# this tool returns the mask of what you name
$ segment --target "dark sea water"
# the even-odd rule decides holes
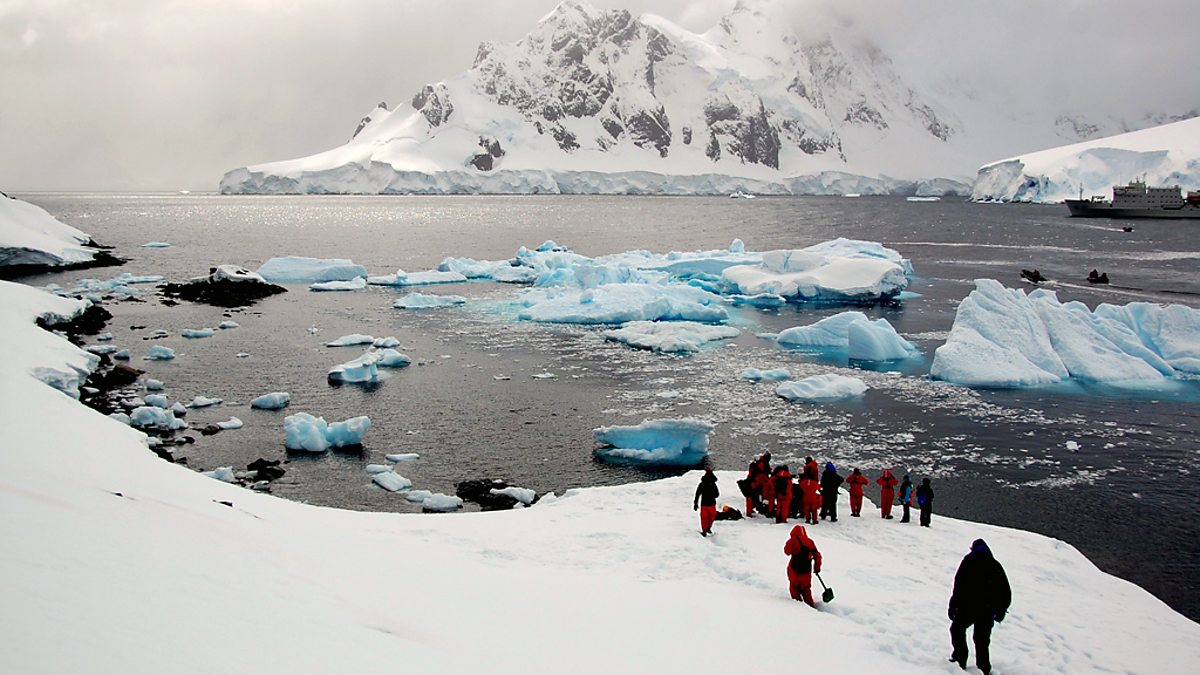
[[[924,355],[895,373],[852,368],[871,388],[861,400],[822,406],[793,405],[738,377],[744,367],[788,367],[797,376],[851,370],[844,358],[790,353],[755,335],[811,322],[846,308],[787,307],[779,310],[736,310],[733,321],[744,333],[730,343],[686,358],[641,352],[602,340],[596,328],[535,325],[516,321],[510,303],[519,288],[487,282],[425,288],[423,292],[463,294],[472,301],[464,308],[418,312],[392,309],[392,300],[407,291],[373,287],[357,293],[311,293],[304,285],[229,315],[242,326],[199,341],[179,338],[181,329],[216,326],[227,312],[203,305],[163,306],[151,286],[141,286],[143,302],[112,303],[114,344],[134,351],[134,365],[163,381],[173,401],[200,395],[223,398],[225,404],[189,414],[193,428],[236,415],[246,427],[203,438],[177,452],[196,470],[245,465],[258,457],[286,460],[287,475],[272,487],[280,498],[359,510],[413,511],[408,501],[373,486],[364,468],[389,453],[418,452],[421,460],[397,466],[419,488],[452,494],[458,480],[495,476],[540,492],[651,479],[666,473],[598,463],[593,457],[592,429],[655,417],[700,416],[717,424],[710,449],[718,469],[743,469],[751,456],[765,449],[794,466],[806,455],[876,475],[884,468],[934,480],[938,513],[1035,531],[1073,543],[1101,568],[1136,582],[1194,620],[1200,618],[1200,486],[1200,381],[1143,393],[1073,386],[1013,391],[975,391],[927,379],[929,364],[975,278],[993,278],[1017,288],[1021,268],[1039,268],[1063,301],[1178,303],[1200,308],[1200,249],[1196,223],[1067,219],[1064,206],[975,205],[954,199],[925,204],[884,197],[843,198],[463,197],[244,197],[201,195],[19,194],[130,259],[126,266],[23,278],[34,285],[129,272],[185,280],[224,262],[256,267],[277,254],[351,258],[375,274],[432,269],[446,255],[498,260],[550,238],[587,256],[644,248],[658,252],[724,248],[737,236],[753,251],[803,247],[840,236],[879,241],[912,260],[917,276],[909,289],[921,295],[896,307],[868,307],[920,347]],[[325,372],[362,351],[323,345],[349,332],[397,337],[414,363],[373,388],[328,385]],[[362,453],[286,454],[282,418],[300,410],[334,421],[365,413],[374,421]],[[179,356],[172,362],[143,362],[150,332],[161,327]],[[249,399],[276,389],[292,393],[288,411],[250,410]],[[1111,287],[1092,287],[1084,279],[1092,268],[1109,273]],[[168,249],[139,248],[156,239],[173,243]]]

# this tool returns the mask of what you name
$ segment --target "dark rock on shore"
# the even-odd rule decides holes
[[[506,481],[499,479],[473,479],[459,482],[456,487],[456,495],[464,500],[478,504],[483,511],[508,510],[517,506],[520,502],[516,499],[508,495],[491,493],[492,489],[503,489],[509,487]]]
[[[210,274],[184,283],[167,283],[160,290],[164,296],[223,307],[238,307],[250,305],[265,297],[287,292],[284,287],[265,281],[260,275],[230,264],[210,268]],[[164,304],[172,302],[164,299]]]
[[[64,333],[72,343],[83,345],[81,335],[95,335],[101,333],[112,318],[112,314],[100,305],[92,304],[79,315],[69,321],[61,322],[54,322],[43,317],[37,319],[37,325],[44,330]]]
[[[110,253],[106,250],[98,250],[90,261],[59,265],[37,264],[24,264],[4,265],[0,266],[0,279],[12,279],[39,274],[124,265],[127,261]],[[97,245],[89,242],[88,246],[97,247]]]

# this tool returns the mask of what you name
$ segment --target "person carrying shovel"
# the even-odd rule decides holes
[[[802,601],[815,608],[811,590],[812,575],[821,573],[822,556],[811,539],[807,534],[804,526],[796,525],[791,531],[789,538],[784,547],[784,553],[790,557],[787,570],[790,596],[795,600]],[[829,602],[833,597],[832,589],[826,588],[822,601]]]

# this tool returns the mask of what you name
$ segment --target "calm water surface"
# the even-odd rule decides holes
[[[840,236],[879,241],[911,258],[917,275],[910,290],[922,295],[897,307],[868,308],[871,317],[885,317],[924,352],[897,373],[853,368],[843,359],[786,352],[758,337],[844,310],[806,307],[736,311],[732,320],[744,333],[728,345],[683,358],[639,352],[603,340],[598,329],[533,325],[515,321],[511,301],[520,288],[476,282],[422,290],[470,297],[466,308],[415,312],[390,307],[402,291],[377,287],[354,293],[310,293],[304,285],[231,315],[242,327],[197,341],[177,337],[182,329],[215,326],[227,312],[202,305],[163,306],[147,285],[140,301],[112,304],[114,343],[134,351],[134,364],[165,383],[172,400],[213,395],[226,403],[188,415],[194,427],[237,415],[247,426],[204,438],[178,452],[196,469],[244,465],[258,457],[287,460],[288,474],[273,487],[274,495],[315,504],[362,510],[414,511],[402,497],[373,487],[363,467],[393,452],[418,452],[422,458],[397,468],[419,488],[449,493],[465,478],[499,477],[540,492],[648,479],[665,474],[595,462],[592,428],[658,416],[698,415],[718,424],[710,449],[717,469],[740,469],[763,448],[793,465],[807,454],[875,475],[884,467],[934,479],[938,513],[1032,530],[1069,541],[1105,570],[1131,579],[1194,619],[1200,619],[1200,591],[1191,581],[1200,570],[1200,489],[1193,471],[1200,451],[1200,382],[1142,393],[1066,387],[1013,391],[973,391],[927,379],[932,352],[944,341],[958,302],[985,276],[1018,288],[1020,268],[1039,268],[1062,299],[1095,304],[1146,301],[1200,306],[1200,256],[1194,223],[1067,219],[1062,207],[907,202],[897,198],[824,198],[478,197],[272,197],[20,194],[131,259],[124,267],[24,278],[35,285],[130,272],[184,280],[223,262],[255,267],[276,254],[351,258],[375,274],[432,269],[447,255],[499,260],[550,238],[583,254],[725,248],[737,236],[753,251],[803,247]],[[287,455],[283,450],[282,412],[250,410],[248,399],[275,389],[291,392],[292,407],[333,421],[365,413],[374,421],[362,454]],[[747,367],[788,367],[797,377],[824,372],[852,373],[872,387],[860,401],[822,406],[792,405],[737,376]],[[361,353],[357,348],[330,349],[323,344],[348,332],[397,337],[415,363],[372,388],[328,385],[324,373]],[[171,331],[163,341],[179,354],[173,362],[141,362],[151,330]],[[1092,268],[1109,273],[1112,287],[1091,287],[1083,280]],[[173,243],[168,249],[139,248],[156,239]]]

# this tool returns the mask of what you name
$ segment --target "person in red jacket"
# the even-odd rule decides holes
[[[701,534],[706,537],[710,534],[712,525],[716,518],[716,502],[719,492],[717,485],[717,478],[710,467],[706,467],[695,492],[694,501],[694,509],[699,511],[701,530]]]
[[[820,485],[814,472],[805,471],[799,482],[799,487],[802,494],[802,503],[801,510],[807,524],[819,524],[818,516],[821,504]]]
[[[787,465],[782,465],[775,470],[771,480],[775,503],[775,514],[776,523],[786,523],[793,495],[791,474]]]
[[[811,579],[814,572],[818,574],[821,570],[822,556],[811,539],[807,534],[803,526],[797,525],[792,530],[789,538],[784,547],[784,553],[790,557],[787,570],[790,596],[795,600],[802,601],[815,608],[811,590]]]
[[[762,501],[764,484],[769,475],[770,462],[771,456],[769,452],[758,456],[749,464],[747,476],[744,480],[746,501],[746,508],[745,513],[746,517],[753,517],[755,511],[763,508]],[[739,487],[743,486],[743,481],[739,481]]]
[[[861,517],[861,511],[865,487],[868,483],[868,479],[861,473],[860,469],[855,468],[850,476],[846,479],[849,489],[851,516],[856,517]]]
[[[811,472],[815,478],[820,475],[816,460],[810,456],[806,457],[804,469],[803,469],[802,473],[806,473]]]
[[[882,518],[892,519],[891,511],[893,502],[895,498],[895,489],[899,481],[892,474],[890,470],[885,469],[882,476],[875,481],[881,486],[880,506]]]

